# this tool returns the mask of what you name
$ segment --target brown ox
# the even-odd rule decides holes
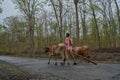
[[[74,47],[73,50],[74,54],[78,57],[80,57],[76,55],[80,55],[89,59],[90,59],[89,48],[88,46],[84,45],[85,46],[78,47]]]
[[[62,58],[63,63],[62,61],[61,64],[62,65],[64,65],[66,60],[69,66],[69,56],[70,54],[74,61],[74,63],[72,64],[76,65],[76,63],[74,58],[75,57],[71,55],[72,54],[67,53],[65,44],[64,43],[60,43],[60,44],[50,46],[46,46],[45,49],[45,53],[48,53],[49,51],[49,55],[50,55],[48,64],[50,64],[50,61],[53,56],[54,56],[56,61],[55,64],[56,66],[57,64],[57,55],[59,55],[60,54]]]
[[[48,53],[49,51],[49,55],[50,55],[48,64],[50,64],[50,61],[53,56],[54,56],[56,61],[55,64],[56,66],[57,64],[57,55],[59,55],[60,54],[62,58],[64,64],[65,60],[65,49],[66,51],[65,44],[64,43],[60,43],[60,44],[50,46],[46,46],[45,49],[45,53]]]

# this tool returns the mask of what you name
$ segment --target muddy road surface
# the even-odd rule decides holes
[[[16,57],[4,56],[0,56],[0,60],[4,61],[13,65],[20,68],[21,69],[31,74],[36,75],[42,78],[40,79],[43,80],[120,80],[120,64],[118,63],[114,64],[116,63],[98,63],[98,65],[92,65],[94,64],[84,62],[80,63],[80,62],[76,65],[72,65],[73,62],[71,60],[71,65],[69,66],[67,65],[61,66],[59,61],[58,60],[58,64],[56,67],[54,64],[54,60],[52,60],[50,65],[47,64],[48,60],[47,59],[43,59],[37,58],[38,59],[32,58],[24,58]]]

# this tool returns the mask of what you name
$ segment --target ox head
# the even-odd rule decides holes
[[[85,56],[86,57],[89,59],[91,58],[89,51],[89,49],[86,49],[84,50]]]
[[[90,55],[85,56],[89,59],[91,58]]]
[[[48,53],[50,50],[50,46],[45,46],[44,51],[46,53]]]

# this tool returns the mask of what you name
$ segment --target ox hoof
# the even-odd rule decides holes
[[[73,63],[73,65],[77,65],[77,63]]]
[[[50,62],[47,63],[50,64]]]
[[[62,67],[63,65],[65,64],[61,62]]]
[[[68,67],[70,64],[71,63],[67,63]]]
[[[55,66],[57,66],[57,63],[55,63]]]

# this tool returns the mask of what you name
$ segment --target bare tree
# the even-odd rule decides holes
[[[116,47],[116,42],[117,44],[116,37],[116,29],[115,22],[113,17],[112,4],[112,0],[107,0],[108,2],[108,9],[109,21],[110,30],[111,34],[112,46],[112,47]]]
[[[2,13],[2,10],[1,5],[3,1],[4,0],[0,0],[0,13]]]
[[[38,8],[40,4],[39,5],[39,0],[13,0],[13,1],[17,6],[20,11],[25,17],[28,24],[27,29],[28,27],[28,33],[27,31],[28,37],[28,41],[27,44],[28,42],[27,46],[28,45],[27,49],[29,53],[33,54],[34,52],[34,33],[35,19],[35,15],[38,10]]]
[[[87,32],[86,19],[86,11],[87,13],[86,9],[86,5],[85,0],[82,0],[82,2],[80,6],[79,4],[80,11],[81,21],[83,34],[83,44],[87,44]]]
[[[63,5],[65,3],[62,3],[67,1],[60,0],[56,1],[52,0],[50,0],[51,3],[54,11],[57,23],[57,27],[59,28],[59,36],[60,42],[63,42],[63,18],[66,14],[68,12],[67,8],[66,11]]]
[[[114,0],[114,2],[116,6],[116,12],[118,20],[119,32],[119,36],[120,34],[120,10],[118,4],[116,0]],[[120,40],[120,35],[119,38],[118,43]],[[119,42],[119,44],[120,44],[120,43]]]
[[[112,42],[111,41],[110,37],[111,37],[109,32],[109,28],[108,23],[109,19],[107,13],[107,9],[108,5],[107,7],[107,1],[105,1],[101,0],[100,3],[102,8],[101,13],[103,16],[103,31],[105,35],[104,38],[105,36],[105,47],[111,47]]]
[[[94,6],[92,2],[92,0],[89,0],[91,11],[92,9],[92,13],[94,20],[96,33],[96,39],[98,48],[100,48],[101,47],[100,42],[100,36],[98,26],[96,16]]]
[[[60,32],[61,31],[60,28],[61,30],[60,25],[59,16],[57,12],[57,7],[56,9],[55,2],[52,0],[50,0],[51,3],[53,7],[55,15],[57,22],[57,27],[59,27],[59,33],[60,43],[62,41],[61,36],[62,36]],[[60,16],[62,14],[60,11]],[[60,5],[62,4],[60,3],[59,3]],[[58,1],[61,2],[60,0]],[[60,9],[61,11],[61,8]]]

